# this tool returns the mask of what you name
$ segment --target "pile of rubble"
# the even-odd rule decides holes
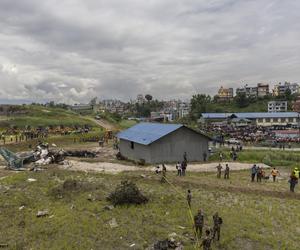
[[[39,143],[36,147],[34,151],[17,153],[17,154],[14,153],[5,148],[0,148],[0,154],[6,161],[9,168],[14,170],[23,168],[23,165],[32,163],[36,166],[42,165],[57,164],[63,164],[66,157],[77,157],[92,158],[96,157],[96,153],[91,151],[85,150],[70,150],[66,151],[62,149],[57,149],[57,146],[54,144],[52,144],[53,149],[49,149],[49,143]]]

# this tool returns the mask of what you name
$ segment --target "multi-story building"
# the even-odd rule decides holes
[[[269,102],[268,103],[268,112],[286,112],[288,107],[288,102],[286,101],[271,101]]]
[[[274,96],[278,96],[285,95],[286,91],[289,89],[291,92],[291,94],[298,94],[299,92],[299,85],[296,83],[285,82],[283,85],[281,82],[274,86],[273,93]]]
[[[137,95],[137,100],[135,101],[139,104],[141,104],[145,103],[146,100],[145,99],[143,95],[142,94],[138,94],[140,95]]]
[[[218,97],[220,101],[230,101],[233,97],[233,88],[223,88],[223,86],[221,86],[218,92]]]
[[[241,94],[245,94],[248,98],[250,97],[255,98],[257,97],[258,89],[257,87],[251,87],[247,85],[245,85],[245,86],[241,88],[237,88],[236,90],[236,94],[238,95]]]
[[[263,97],[269,95],[269,84],[259,83],[257,85],[257,96],[259,97]]]

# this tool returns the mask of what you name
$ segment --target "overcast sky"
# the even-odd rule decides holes
[[[245,82],[252,84],[259,82],[273,83],[286,80],[298,83],[300,75],[300,1],[294,0],[119,0],[0,0],[0,102],[50,101],[73,103],[89,101],[94,96],[101,98],[117,98],[128,100],[140,93],[150,93],[157,99],[187,98],[196,93],[216,94],[219,85],[236,87]]]

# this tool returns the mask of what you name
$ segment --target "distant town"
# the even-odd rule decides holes
[[[107,113],[122,117],[122,118],[139,120],[156,121],[160,122],[165,121],[172,122],[177,121],[187,123],[191,120],[198,121],[201,117],[205,117],[205,113],[209,112],[213,113],[248,112],[265,112],[272,113],[293,111],[299,113],[300,111],[300,100],[298,97],[300,94],[300,87],[298,83],[286,82],[275,84],[272,90],[268,83],[258,83],[255,85],[250,85],[246,84],[235,89],[230,87],[226,88],[221,85],[214,96],[203,94],[196,94],[188,101],[184,101],[179,99],[167,100],[158,100],[150,94],[140,94],[134,99],[127,102],[115,99],[110,99],[100,100],[96,97],[92,99],[89,103],[79,103],[72,105],[51,102],[44,104],[40,104],[32,103],[35,105],[41,105],[69,109],[81,114],[95,113],[99,116]],[[7,115],[12,113],[21,115],[24,111],[19,107],[15,105],[0,105],[0,115]]]

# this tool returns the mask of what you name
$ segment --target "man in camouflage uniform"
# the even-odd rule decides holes
[[[163,163],[162,166],[162,176],[161,181],[162,183],[166,182],[166,176],[167,170],[165,165]]]
[[[191,190],[188,190],[187,197],[188,206],[191,208],[192,197]]]
[[[222,167],[220,163],[216,168],[217,168],[217,178],[221,178],[221,173]]]
[[[210,236],[210,230],[206,230],[205,233],[206,234],[205,237],[202,242],[200,246],[200,247],[203,246],[203,250],[211,250],[212,248],[211,249],[212,238]]]
[[[217,235],[217,239],[219,242],[220,238],[220,229],[222,222],[221,216],[220,218],[217,212],[213,215],[213,224],[214,222],[213,230],[213,234],[212,239],[215,239],[216,233]]]
[[[226,165],[224,175],[224,179],[229,179],[229,175],[230,169],[227,163]]]
[[[201,239],[202,235],[202,233],[204,222],[204,216],[202,210],[200,209],[197,214],[198,215],[194,216],[194,221],[196,234],[197,234],[199,230],[199,235]]]

